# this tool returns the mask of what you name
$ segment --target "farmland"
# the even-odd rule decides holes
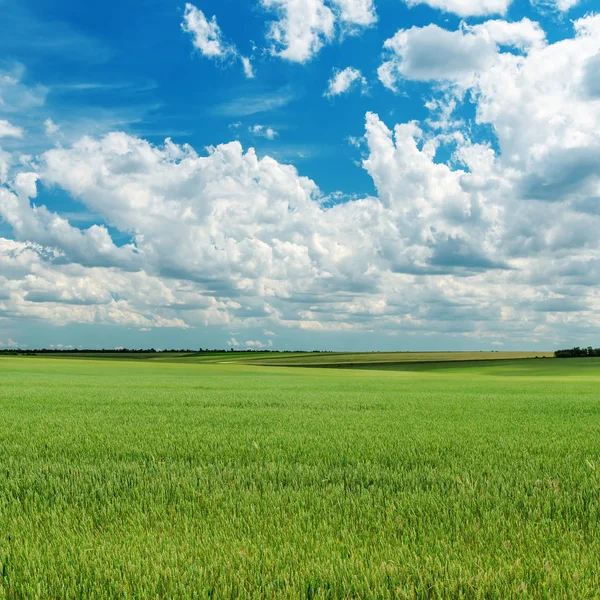
[[[600,359],[523,359],[523,355],[438,357],[328,355],[228,355],[159,357],[137,360],[54,357],[0,357],[0,598],[366,598],[595,598],[600,587]],[[317,358],[321,365],[352,368],[312,368]]]
[[[82,351],[74,352],[65,351],[54,353],[41,353],[32,355],[42,358],[70,358],[100,360],[143,360],[163,362],[217,364],[233,363],[272,366],[321,367],[356,367],[384,365],[402,365],[406,363],[459,362],[510,360],[532,358],[550,358],[555,355],[551,352],[503,352],[491,351],[469,352],[366,352],[362,353],[342,352],[286,352],[242,351],[230,352],[226,351],[202,352],[187,351],[175,352],[150,352],[138,351],[120,352],[104,351],[100,353]]]

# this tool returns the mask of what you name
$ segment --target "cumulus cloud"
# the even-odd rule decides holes
[[[249,340],[244,343],[244,344],[247,348],[252,349],[264,349],[270,347],[273,345],[272,340],[268,340],[266,344],[258,340]]]
[[[46,246],[59,246],[70,259],[89,266],[113,262],[122,267],[135,266],[136,258],[131,245],[117,247],[113,242],[105,226],[95,225],[84,231],[70,225],[67,220],[41,206],[37,207],[30,204],[30,200],[37,195],[36,182],[39,176],[35,173],[19,173],[14,180],[12,192],[4,187],[0,187],[0,216],[11,226],[16,237],[25,241],[32,239]]]
[[[367,82],[360,71],[352,67],[348,67],[344,69],[335,71],[333,76],[328,83],[328,88],[325,94],[326,96],[331,97],[337,96],[348,92],[353,87],[360,85],[364,91],[367,86]]]
[[[266,127],[262,125],[258,124],[253,126],[249,127],[249,131],[254,135],[259,137],[263,137],[269,140],[273,140],[279,135],[277,131],[270,127]]]
[[[46,135],[50,136],[54,135],[60,131],[60,127],[51,119],[49,118],[44,121],[44,128]]]
[[[420,150],[414,138],[421,135],[416,128],[398,129],[395,137],[375,115],[369,115],[366,128],[371,158],[364,164],[375,180],[383,201],[371,198],[323,209],[316,184],[269,157],[261,159],[235,142],[217,147],[207,156],[199,156],[189,147],[166,143],[162,148],[125,134],[112,134],[100,140],[86,138],[70,148],[52,149],[40,158],[40,174],[24,174],[0,195],[0,214],[12,226],[18,241],[8,245],[5,261],[26,255],[30,269],[2,288],[10,290],[9,299],[0,309],[63,323],[68,318],[78,322],[122,322],[140,327],[212,324],[247,326],[251,324],[308,329],[343,329],[359,326],[361,317],[384,306],[385,274],[476,272],[497,263],[486,255],[493,240],[494,213],[481,205],[476,216],[472,197],[460,189],[459,180],[467,175],[433,163],[430,149]],[[116,246],[102,225],[81,231],[47,208],[30,203],[37,175],[49,186],[60,186],[116,228],[133,233],[131,244]],[[405,180],[409,162],[421,171],[411,190],[396,182]],[[440,262],[438,249],[453,243],[452,261]],[[338,320],[344,311],[349,312],[348,322]]]
[[[6,120],[0,120],[0,138],[7,137],[22,138],[24,134],[24,130],[17,126],[12,125],[11,123]]]
[[[59,251],[29,242],[18,242],[0,238],[0,303],[0,317],[46,320],[60,326],[73,323],[92,324],[104,323],[123,326],[188,328],[182,319],[161,314],[167,312],[158,307],[168,301],[169,296],[163,283],[142,273],[127,273],[115,268],[87,268],[64,259]],[[136,285],[140,285],[140,292],[133,290]],[[149,294],[145,300],[142,294]]]
[[[254,71],[250,59],[240,55],[235,45],[225,41],[221,29],[217,23],[216,16],[212,16],[210,20],[205,16],[204,12],[190,3],[186,3],[183,18],[181,25],[182,30],[192,36],[192,42],[194,47],[199,50],[202,55],[208,58],[223,59],[239,59],[242,64],[244,72],[247,78],[254,78]]]
[[[435,143],[423,143],[423,132],[414,124],[397,125],[392,132],[374,113],[365,122],[369,155],[364,165],[377,186],[379,199],[369,198],[324,209],[319,202],[320,192],[313,182],[300,176],[293,168],[242,150],[237,142],[216,148],[207,156],[199,156],[190,148],[167,143],[161,149],[125,134],[114,134],[99,141],[87,139],[69,149],[51,150],[42,157],[40,176],[47,185],[59,185],[122,231],[135,231],[130,247],[116,247],[109,238],[65,224],[54,234],[58,215],[27,204],[23,198],[35,192],[33,175],[19,179],[13,192],[5,190],[0,201],[0,211],[23,241],[12,243],[5,259],[28,254],[26,276],[17,268],[17,277],[3,288],[11,291],[3,309],[60,323],[65,321],[125,323],[140,327],[212,325],[243,326],[266,324],[312,330],[340,330],[362,328],[371,318],[387,322],[392,328],[410,326],[434,316],[431,306],[447,305],[451,276],[505,271],[507,266],[497,252],[501,248],[502,216],[498,200],[508,191],[499,173],[495,177],[489,149],[464,145],[473,173],[434,163]],[[486,175],[486,184],[499,190],[491,199],[478,190],[477,180]],[[447,306],[453,316],[458,315],[462,286],[454,282],[456,298]],[[447,280],[431,286],[411,280],[431,274]],[[420,287],[424,304],[416,308],[414,295]]]
[[[570,10],[572,8],[579,4],[580,0],[556,0],[556,6],[558,10],[562,12],[566,12]]]
[[[235,52],[232,47],[223,41],[221,30],[217,23],[215,15],[209,21],[203,12],[192,4],[186,3],[184,14],[184,19],[181,26],[184,32],[191,34],[193,40],[193,44],[205,57],[224,57]]]
[[[12,159],[11,155],[7,152],[3,151],[0,147],[0,184],[7,182],[9,167],[11,163]]]
[[[420,4],[426,4],[435,9],[453,13],[463,17],[484,16],[496,14],[504,15],[507,11],[513,0],[405,0],[408,6],[414,6]],[[574,0],[557,0],[560,2],[569,2]]]
[[[331,4],[338,17],[342,24],[347,24],[351,27],[367,27],[377,23],[377,16],[373,0],[331,0]]]
[[[569,11],[580,3],[580,0],[531,0],[532,5],[539,7],[543,9],[547,9],[557,11],[561,13],[565,13]]]
[[[20,344],[14,341],[14,340],[9,337],[5,342],[1,340],[0,341],[0,349],[6,349],[6,348],[10,349],[19,348]]]
[[[583,79],[584,89],[590,98],[600,99],[600,51],[591,57],[585,62]]]
[[[500,54],[510,55],[510,52],[500,53],[501,46],[525,51],[545,45],[545,34],[538,24],[524,18],[519,22],[509,22],[498,20],[487,21],[481,24],[472,26],[462,24],[460,30],[450,31],[433,24],[423,27],[413,27],[407,30],[400,30],[383,44],[388,57],[378,70],[379,79],[388,89],[396,90],[399,82],[403,79],[426,81],[442,80],[469,85],[473,77],[489,68],[497,61]]]
[[[268,35],[273,44],[272,53],[294,62],[305,62],[311,59],[325,44],[333,39],[335,28],[335,17],[331,9],[321,0],[262,0],[262,4],[266,9],[278,11],[280,19],[271,23]]]
[[[377,19],[372,0],[261,0],[262,7],[278,14],[278,19],[270,23],[267,36],[271,44],[271,53],[292,62],[305,63],[313,58],[323,46],[333,41],[338,33],[355,33],[363,28],[373,25]]]
[[[258,348],[256,349],[264,348],[264,344],[262,342],[258,341],[249,340],[244,343],[244,345],[248,348],[252,348],[250,349]]]

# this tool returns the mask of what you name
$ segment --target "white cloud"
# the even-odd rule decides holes
[[[334,11],[337,9],[338,18],[341,22],[354,26],[367,27],[377,23],[377,17],[373,0],[331,0]]]
[[[67,220],[47,210],[44,206],[36,207],[31,206],[29,200],[37,196],[36,183],[39,176],[35,173],[19,173],[13,183],[14,193],[5,188],[0,187],[0,216],[11,225],[16,236],[24,241],[35,239],[37,243],[53,247],[59,247],[77,261],[90,266],[110,262],[126,268],[135,266],[136,260],[131,244],[120,248],[115,245],[105,227],[95,225],[84,231],[78,229],[70,225]]]
[[[44,121],[44,130],[45,128],[46,135],[50,136],[54,135],[60,131],[60,127],[56,124],[54,123],[52,119],[49,118]]]
[[[268,35],[273,44],[272,53],[294,62],[305,62],[311,59],[325,44],[333,39],[335,28],[335,16],[329,7],[324,4],[323,0],[261,0],[263,6],[267,9],[277,11],[280,16],[279,20],[271,23]]]
[[[244,344],[247,348],[252,349],[264,349],[270,347],[273,345],[272,340],[269,340],[265,343],[262,342],[258,340],[249,340],[245,342],[244,343]]]
[[[401,79],[428,81],[439,80],[460,83],[464,86],[468,86],[475,75],[491,67],[501,54],[508,58],[514,56],[509,52],[501,53],[500,46],[506,46],[524,51],[543,46],[545,42],[545,34],[538,24],[526,19],[517,22],[509,22],[497,20],[488,21],[474,26],[463,25],[457,31],[451,31],[432,25],[399,31],[384,43],[384,48],[388,54],[387,60],[380,66],[378,73],[380,81],[388,88],[394,90]]]
[[[562,12],[566,12],[570,10],[572,8],[579,4],[580,0],[556,0],[556,6],[558,10]]]
[[[16,342],[12,339],[8,338],[6,342],[1,341],[0,339],[0,349],[6,348],[10,349],[19,348],[20,344]]]
[[[9,153],[4,151],[0,147],[0,185],[6,182],[8,178],[8,174],[10,165],[12,161],[12,157]]]
[[[456,171],[433,162],[434,145],[418,146],[423,133],[414,125],[398,125],[393,133],[374,115],[369,115],[366,126],[369,156],[364,165],[376,183],[381,200],[369,198],[322,209],[317,187],[294,170],[267,157],[259,161],[252,151],[244,153],[237,142],[218,147],[207,157],[198,157],[191,148],[168,143],[161,149],[125,134],[113,134],[100,141],[85,139],[70,149],[55,149],[42,156],[40,175],[46,185],[59,185],[122,231],[136,231],[132,247],[116,248],[103,229],[78,230],[43,207],[33,208],[25,197],[35,192],[33,174],[15,181],[16,194],[5,190],[0,198],[0,212],[23,242],[10,244],[4,258],[17,272],[6,286],[10,297],[0,309],[59,323],[66,321],[123,323],[140,327],[214,325],[241,326],[267,324],[313,330],[361,328],[371,318],[384,319],[391,328],[408,325],[399,312],[414,311],[415,285],[404,287],[416,274],[436,273],[449,279],[450,272],[484,272],[497,267],[500,226],[497,206],[467,188],[485,174],[503,196],[501,175],[491,176],[489,150],[466,144],[464,154],[474,172]],[[47,261],[27,239],[53,248],[60,261]],[[446,287],[418,292],[432,298],[447,295]],[[294,298],[312,298],[312,304],[297,303]],[[411,315],[411,325],[428,315]],[[14,258],[27,255],[22,264]]]
[[[356,84],[360,85],[364,91],[368,85],[360,70],[350,67],[348,67],[342,70],[335,71],[334,75],[328,84],[328,88],[325,94],[326,96],[331,97],[337,96],[346,93]]]
[[[185,322],[177,317],[163,316],[157,305],[168,301],[169,297],[164,286],[161,282],[142,273],[129,273],[113,268],[86,268],[73,263],[63,264],[60,253],[31,243],[16,242],[0,238],[0,290],[0,316],[7,315],[13,318],[44,320],[59,325],[74,323],[91,324],[107,323],[122,326],[187,328]],[[127,298],[116,300],[112,294]],[[135,286],[140,286],[140,291],[134,290]],[[54,264],[53,259],[59,259],[58,263]],[[147,293],[147,299],[142,298]]]
[[[242,56],[241,55],[240,59],[242,63],[244,71],[246,78],[251,79],[255,78],[255,74],[254,69],[251,62],[249,58]]]
[[[509,22],[502,20],[489,20],[477,25],[471,26],[463,25],[464,34],[470,34],[481,37],[488,40],[497,46],[506,46],[527,52],[533,48],[539,48],[544,46],[546,42],[546,37],[545,33],[539,24],[529,19],[525,18],[516,22]]]
[[[7,137],[22,138],[24,134],[24,130],[20,127],[15,126],[6,120],[0,120],[0,138]]]
[[[399,64],[397,60],[389,60],[382,63],[377,70],[378,78],[385,87],[392,91],[397,91],[397,82],[400,76],[398,68]]]
[[[385,42],[384,47],[389,53],[389,59],[380,67],[379,76],[386,87],[395,88],[398,80],[402,78],[428,81],[440,79],[453,80],[469,77],[473,72],[485,69],[493,59],[496,52],[495,44],[482,36],[466,33],[461,30],[448,31],[433,24],[422,28],[417,26],[407,30],[401,30]]]
[[[249,79],[254,78],[254,71],[250,59],[240,55],[235,45],[227,42],[223,39],[222,31],[217,23],[216,16],[212,16],[210,20],[205,16],[204,12],[190,3],[186,3],[183,20],[181,27],[183,31],[191,35],[194,47],[200,51],[202,55],[208,58],[225,59],[230,59],[237,58],[241,61],[245,75]]]
[[[239,347],[240,345],[240,344],[235,337],[233,337],[226,342],[228,343],[226,343],[228,347]]]
[[[184,14],[184,19],[181,25],[183,31],[192,35],[193,44],[205,57],[217,57],[222,58],[235,53],[232,47],[223,41],[221,30],[217,23],[215,15],[209,21],[203,12],[192,4],[186,3]]]
[[[513,0],[405,0],[408,6],[414,6],[420,4],[426,4],[433,8],[456,14],[462,17],[479,16],[484,16],[496,14],[504,15],[507,11]],[[563,2],[573,1],[571,0],[558,0]]]
[[[558,12],[565,13],[569,11],[580,3],[581,0],[531,0],[531,4],[542,9],[558,11]]]
[[[366,27],[373,25],[377,19],[372,0],[260,0],[265,9],[276,12],[279,19],[270,23],[267,38],[272,43],[271,50],[272,54],[293,62],[305,63],[313,58],[323,46],[333,41],[337,33],[353,34]]]
[[[258,124],[253,126],[249,127],[249,131],[254,135],[259,137],[263,137],[269,140],[273,140],[280,134],[276,131],[270,127],[266,127],[262,125]]]
[[[600,50],[596,55],[589,57],[584,66],[583,73],[583,85],[586,95],[590,98],[600,98]]]

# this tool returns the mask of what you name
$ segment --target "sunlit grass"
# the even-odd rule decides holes
[[[13,598],[282,598],[511,598],[595,598],[600,588],[600,387],[600,360],[537,360],[455,365],[416,371],[271,368],[239,365],[0,358],[0,597]]]

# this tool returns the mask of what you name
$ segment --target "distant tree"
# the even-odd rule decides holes
[[[569,349],[563,349],[555,351],[555,358],[570,358],[593,357],[600,357],[600,348],[594,348],[590,346],[586,348],[576,347]]]

